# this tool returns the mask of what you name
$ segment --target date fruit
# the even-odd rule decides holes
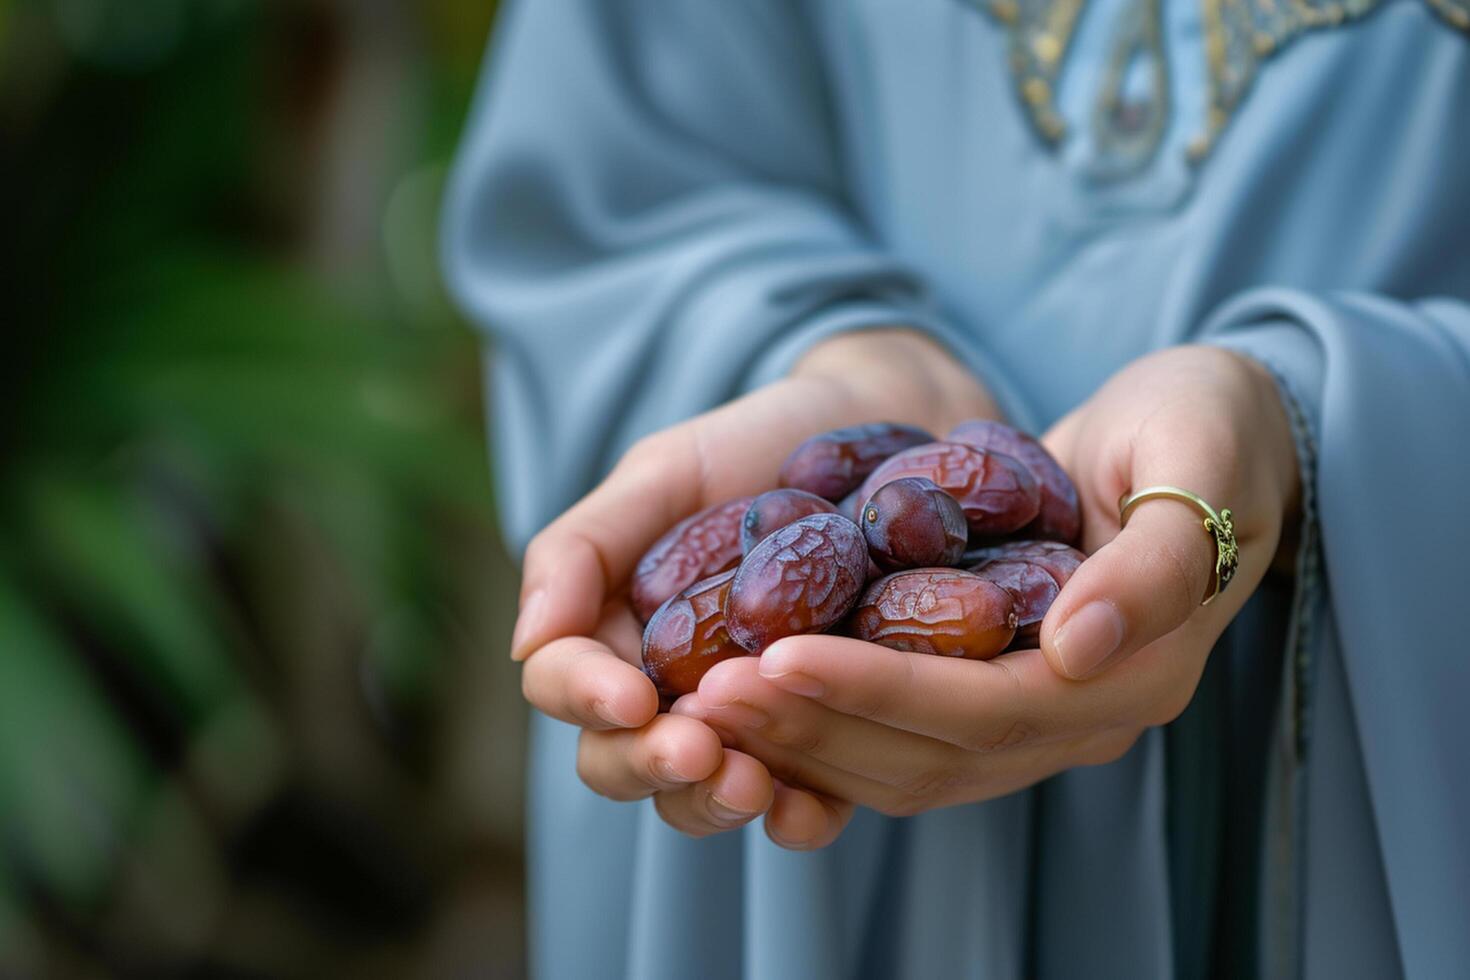
[[[838,512],[838,508],[824,499],[808,492],[789,488],[783,488],[760,494],[753,500],[742,521],[742,552],[747,554],[768,535],[800,518],[814,514]]]
[[[1046,569],[1025,559],[1008,559],[988,562],[974,573],[1003,588],[1014,598],[1017,621],[1017,630],[1011,645],[1033,647],[1037,643],[1041,623],[1060,590],[1056,581]]]
[[[1047,541],[1018,541],[981,551],[990,553],[970,567],[973,572],[1007,589],[1015,597],[1018,620],[1018,631],[1011,647],[1034,647],[1038,644],[1041,623],[1052,603],[1085,557],[1081,552],[1057,542]]]
[[[862,507],[860,524],[871,555],[878,566],[887,571],[918,567],[954,565],[961,559],[967,545],[968,525],[959,503],[930,480],[922,477],[906,477],[889,482],[878,488]]]
[[[755,654],[780,638],[798,634],[820,632],[836,624],[849,612],[864,587],[869,560],[863,536],[856,524],[837,514],[816,514],[797,520],[766,537],[744,558],[735,574],[725,608],[727,630],[736,643]]]
[[[883,484],[905,477],[925,477],[959,502],[972,533],[987,536],[1007,534],[1024,526],[1038,515],[1040,504],[1040,491],[1035,479],[1022,463],[1008,455],[979,449],[962,443],[934,442],[905,450],[884,461],[868,478],[864,485],[868,500]]]
[[[870,585],[850,619],[849,630],[856,638],[905,651],[986,660],[1002,652],[1015,636],[1017,621],[1013,597],[1007,590],[971,572],[947,568],[927,568],[895,572]]]
[[[786,460],[779,473],[779,486],[806,491],[836,503],[858,488],[866,477],[886,459],[902,450],[933,441],[934,436],[916,427],[891,423],[872,423],[839,429],[811,437],[799,445]]]
[[[633,607],[640,620],[646,623],[662,603],[697,581],[734,567],[741,559],[741,528],[743,519],[753,499],[747,496],[708,508],[678,523],[655,542],[642,558],[633,573],[630,594]]]
[[[726,627],[724,607],[736,571],[732,569],[691,585],[667,601],[656,611],[644,630],[642,646],[643,668],[663,698],[674,698],[695,691],[703,675],[716,663],[738,656],[749,655],[747,651],[732,640]]]
[[[1041,498],[1039,514],[1022,532],[1031,537],[1052,539],[1070,543],[1077,540],[1081,524],[1077,491],[1072,481],[1053,456],[1034,437],[1003,423],[990,420],[970,420],[957,426],[945,437],[949,441],[963,443],[985,450],[1003,453],[1017,459],[1028,469],[1039,485]]]
[[[1029,561],[1046,569],[1056,579],[1058,588],[1064,587],[1074,571],[1086,558],[1085,554],[1075,548],[1058,542],[1046,540],[1019,540],[966,552],[960,564],[973,571],[977,571],[992,561],[1021,559]]]

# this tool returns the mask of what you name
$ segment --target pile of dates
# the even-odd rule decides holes
[[[778,638],[829,631],[906,651],[984,660],[1012,648],[1035,647],[1044,613],[1085,556],[1073,547],[1081,528],[1076,490],[1065,472],[1035,439],[1002,423],[978,419],[959,425],[942,440],[911,426],[877,422],[816,435],[796,448],[780,470],[779,489],[713,506],[680,522],[655,543],[636,567],[630,592],[634,609],[646,625],[642,646],[643,668],[666,699],[694,691],[706,670],[724,659],[759,653]]]

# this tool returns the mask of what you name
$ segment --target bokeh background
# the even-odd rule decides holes
[[[507,649],[516,573],[496,535],[483,435],[479,340],[451,309],[439,277],[436,236],[441,193],[493,20],[490,0],[0,0],[0,480],[0,976],[517,976],[524,970],[521,840],[524,715]]]

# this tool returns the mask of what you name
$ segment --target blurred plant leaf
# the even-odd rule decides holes
[[[16,584],[0,576],[0,827],[11,858],[63,897],[81,906],[97,897],[120,844],[120,836],[148,785],[148,770],[107,703],[71,657],[63,640],[28,606]]]

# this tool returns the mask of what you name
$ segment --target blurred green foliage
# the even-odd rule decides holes
[[[346,957],[357,971],[395,973],[435,944],[422,938],[465,874],[464,848],[484,855],[492,879],[513,863],[515,813],[486,831],[485,807],[516,806],[518,787],[486,803],[471,719],[498,710],[502,735],[519,730],[515,710],[469,698],[476,654],[500,639],[512,580],[492,530],[479,410],[479,348],[445,301],[434,254],[439,193],[489,29],[490,4],[471,0],[0,0],[0,278],[10,350],[0,368],[0,910],[0,972],[311,974]],[[514,773],[521,746],[506,734],[499,769]],[[518,953],[502,949],[490,965],[514,972]]]

